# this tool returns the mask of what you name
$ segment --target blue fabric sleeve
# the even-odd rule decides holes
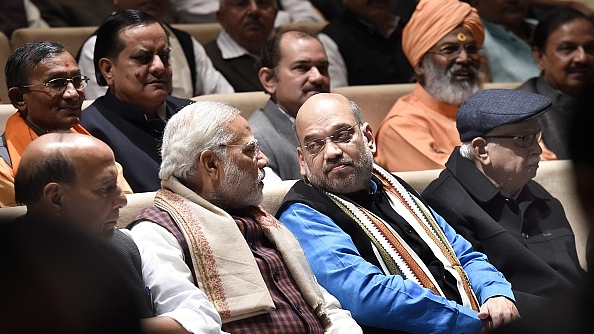
[[[484,303],[488,298],[496,296],[503,296],[515,302],[515,300],[510,283],[505,278],[495,267],[488,262],[487,256],[482,253],[474,251],[471,244],[461,236],[457,234],[453,228],[440,216],[436,212],[431,209],[433,214],[446,236],[458,258],[461,264],[467,273],[474,291],[480,303]]]
[[[338,298],[344,308],[350,310],[353,316],[359,323],[370,326],[414,332],[433,333],[478,333],[483,326],[475,311],[439,296],[411,281],[396,275],[384,275],[381,270],[361,257],[350,237],[344,232],[328,217],[301,203],[293,203],[280,215],[280,220],[295,234],[304,250],[311,267],[321,285]],[[477,272],[485,273],[486,277],[478,277],[470,280],[473,286],[485,300],[490,296],[499,295],[512,296],[507,282],[502,278],[501,274],[485,261],[484,255],[473,251],[469,243],[461,237],[457,236],[441,217],[436,216],[446,235],[453,244],[455,252],[462,257],[464,267],[472,273]]]

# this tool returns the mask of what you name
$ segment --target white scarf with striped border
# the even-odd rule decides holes
[[[464,306],[471,308],[478,312],[479,305],[466,274],[449,242],[428,208],[414,195],[409,192],[396,178],[374,163],[374,175],[378,177],[382,183],[394,211],[405,219],[429,247],[438,260],[443,264],[445,269],[456,279],[458,290]],[[376,215],[350,200],[322,190],[340,209],[357,222],[370,239],[377,258],[385,274],[399,275],[431,290],[438,295],[444,296],[443,292],[426,266],[419,257],[393,228]]]

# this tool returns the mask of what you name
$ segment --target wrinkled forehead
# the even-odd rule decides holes
[[[318,133],[323,134],[334,130],[341,125],[347,124],[352,125],[356,123],[355,117],[352,111],[348,100],[342,96],[334,94],[318,94],[313,96],[305,102],[299,111],[296,118],[296,130],[298,138],[302,139],[306,136]]]

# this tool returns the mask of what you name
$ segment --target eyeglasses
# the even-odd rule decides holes
[[[53,94],[62,94],[66,89],[68,83],[72,83],[73,87],[77,90],[81,90],[85,88],[89,79],[87,76],[82,75],[71,78],[58,78],[52,79],[45,83],[40,84],[20,86],[22,88],[41,87],[45,87]]]
[[[259,155],[260,151],[260,144],[258,140],[254,139],[249,142],[245,144],[221,144],[220,147],[240,147],[245,148],[244,152],[251,156],[254,162],[255,161],[256,161]]]
[[[540,142],[542,138],[542,131],[538,131],[537,133],[524,135],[520,136],[503,136],[505,135],[497,136],[483,136],[483,138],[507,138],[515,140],[517,142],[519,142],[521,147],[526,148],[531,147],[535,142]]]
[[[461,44],[450,43],[442,45],[437,51],[428,51],[428,53],[437,54],[444,56],[448,58],[456,58],[461,54],[462,48],[469,57],[474,57],[478,55],[479,49],[476,44],[472,43],[468,44]]]
[[[229,6],[233,7],[238,10],[243,10],[249,7],[252,3],[252,1],[254,1],[256,5],[259,9],[267,9],[275,5],[274,0],[234,0],[233,0],[228,3]]]
[[[349,127],[345,127],[337,129],[332,135],[324,138],[318,138],[309,140],[302,146],[307,150],[311,156],[316,156],[326,146],[327,140],[331,140],[334,144],[345,144],[351,142],[352,139],[355,133],[355,127],[360,123],[357,123]]]

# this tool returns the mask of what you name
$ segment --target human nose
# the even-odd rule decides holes
[[[127,204],[127,198],[121,187],[118,184],[116,191],[117,193],[115,198],[113,202],[113,205],[114,209],[119,209],[124,208]]]
[[[582,46],[579,46],[574,54],[573,61],[576,62],[581,63],[585,62],[587,57],[587,53],[586,52]]]
[[[459,63],[466,63],[470,61],[470,56],[464,45],[460,45],[455,60]]]
[[[72,82],[73,81],[67,81],[66,85],[62,94],[63,98],[66,99],[78,99],[80,95],[80,94],[79,90],[77,90]],[[84,92],[84,89],[81,91]]]
[[[251,0],[250,2],[249,0],[249,4],[246,8],[246,11],[251,13],[256,11],[258,10],[258,6],[256,2],[256,0]]]
[[[309,80],[312,82],[318,82],[322,80],[323,76],[319,70],[316,66],[312,66],[309,72]]]
[[[267,166],[269,161],[265,154],[261,151],[258,151],[258,155],[256,157],[256,161],[259,169],[266,167]]]
[[[323,150],[326,157],[327,158],[331,159],[337,156],[343,155],[342,154],[342,149],[339,144],[330,139],[332,138],[326,138],[324,147],[321,149]]]
[[[165,67],[165,64],[162,59],[161,56],[157,55],[153,56],[153,61],[151,64],[151,70],[156,71],[163,71]]]

